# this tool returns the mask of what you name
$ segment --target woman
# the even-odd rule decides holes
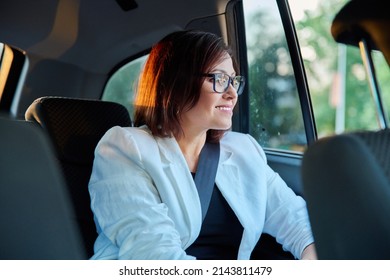
[[[267,164],[264,152],[255,140],[249,135],[229,131],[232,124],[233,109],[244,86],[244,78],[237,75],[238,71],[230,51],[221,38],[209,33],[194,31],[180,31],[168,35],[153,47],[140,78],[136,100],[135,127],[129,128],[114,127],[107,132],[96,148],[94,165],[89,187],[96,224],[99,235],[96,241],[94,259],[248,259],[263,231],[272,235],[297,258],[315,258],[313,239],[304,200],[296,195]],[[203,222],[201,203],[193,177],[197,173],[200,153],[206,142],[220,144],[219,163],[212,195],[206,216]]]

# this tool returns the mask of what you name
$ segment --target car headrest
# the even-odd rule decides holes
[[[113,102],[97,100],[70,98],[49,96],[36,99],[25,112],[25,119],[29,121],[34,121],[40,124],[48,133],[53,142],[60,160],[70,162],[77,162],[83,164],[88,164],[92,163],[94,156],[94,150],[98,142],[108,129],[114,126],[131,126],[131,120],[128,111],[123,105]]]
[[[382,52],[390,66],[390,35],[389,31],[390,21],[390,14],[387,6],[387,2],[382,0],[351,0],[338,12],[333,20],[331,27],[331,33],[336,42],[357,46],[363,37],[367,42],[371,49],[378,50]]]

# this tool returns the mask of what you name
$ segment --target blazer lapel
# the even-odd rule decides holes
[[[181,235],[184,248],[186,248],[192,244],[199,234],[202,221],[202,216],[199,196],[195,184],[184,157],[175,138],[158,138],[156,139],[160,154],[162,164],[163,172],[167,177],[165,184],[169,184],[169,186],[164,186],[164,188],[172,188],[172,190],[175,194],[175,198],[167,197],[164,201],[171,210],[170,215],[175,222]]]
[[[234,162],[233,157],[234,157],[233,153],[221,145],[221,152],[219,165],[216,178],[216,182],[217,186],[228,203],[235,213],[242,224],[246,219],[240,216],[242,206],[243,208],[242,201],[243,193],[243,189],[240,185],[241,183],[239,179],[239,171],[237,166]]]
[[[235,213],[244,228],[253,227],[254,220],[250,217],[254,217],[253,212],[256,211],[260,211],[259,205],[253,205],[256,204],[248,191],[249,185],[244,185],[243,179],[239,176],[245,176],[245,170],[243,170],[238,166],[239,162],[235,157],[234,152],[221,148],[221,157],[222,161],[220,164],[217,174],[216,183],[221,192],[228,203]]]

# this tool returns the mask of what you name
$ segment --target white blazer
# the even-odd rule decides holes
[[[194,181],[184,157],[175,138],[154,138],[148,128],[129,128],[114,127],[107,132],[96,147],[94,164],[89,186],[91,205],[99,235],[95,243],[93,259],[195,259],[183,251],[192,244],[199,235],[202,219],[200,201]],[[262,232],[270,234],[298,259],[303,249],[313,242],[305,201],[294,193],[276,173],[267,165],[265,153],[255,140],[250,135],[228,131],[220,142],[220,159],[216,177],[216,184],[238,218],[244,229],[238,253],[237,259],[248,259]]]

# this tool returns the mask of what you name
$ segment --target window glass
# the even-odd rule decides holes
[[[376,108],[370,90],[359,48],[335,43],[330,31],[333,18],[348,0],[329,0],[325,1],[315,0],[308,1],[304,0],[289,0],[289,5],[294,19],[308,82],[314,113],[317,131],[319,137],[345,132],[365,129],[374,130],[379,128]],[[384,60],[379,54],[373,54],[377,68],[379,82],[389,90],[389,69]],[[388,99],[387,103],[388,109],[390,104]]]
[[[133,100],[137,84],[138,79],[143,66],[148,56],[146,55],[141,57],[130,62],[122,67],[112,75],[106,86],[105,90],[102,97],[103,100],[112,101],[119,103],[123,105],[127,108],[129,112],[131,117],[133,117],[134,109],[133,104]]]
[[[249,126],[250,134],[265,148],[269,148],[296,151],[303,151],[306,145],[306,138],[301,109],[296,83],[285,35],[276,1],[243,0],[246,33],[248,62],[248,85],[250,110],[249,115]]]
[[[378,84],[380,88],[384,102],[385,110],[388,116],[390,115],[390,68],[382,53],[378,51],[374,51],[376,52],[373,52],[373,59],[377,76]]]

